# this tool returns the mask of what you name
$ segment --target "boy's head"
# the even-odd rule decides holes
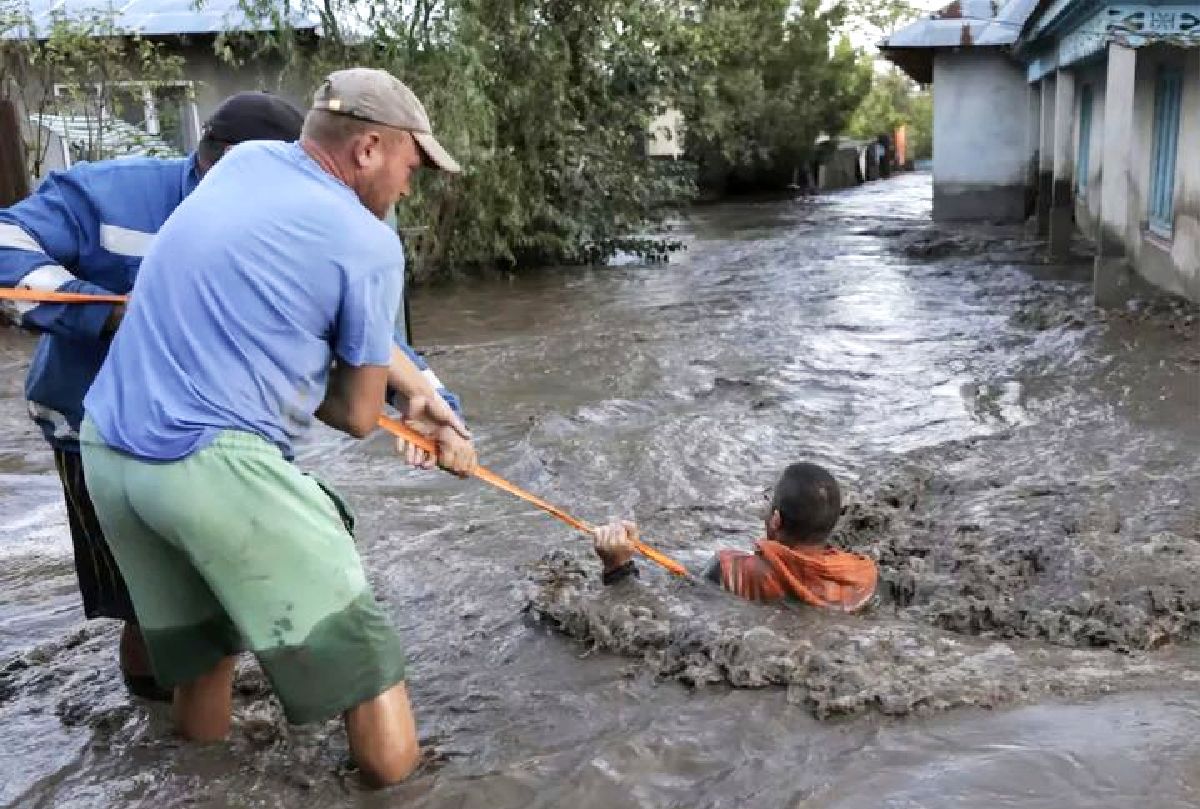
[[[809,463],[797,463],[786,468],[775,487],[766,524],[767,538],[786,545],[822,544],[827,541],[840,515],[841,509],[840,489],[832,475],[825,468]]]

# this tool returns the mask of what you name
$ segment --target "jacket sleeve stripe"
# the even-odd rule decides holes
[[[75,276],[58,264],[51,264],[39,267],[23,277],[17,286],[33,290],[48,291],[54,291],[66,283],[77,280]]]
[[[43,265],[29,273],[18,282],[17,287],[41,291],[54,291],[69,281],[78,280],[72,274],[60,265]],[[5,302],[4,311],[16,318],[18,322],[23,316],[42,304],[30,301],[13,300]]]
[[[422,376],[428,381],[435,391],[441,392],[445,387],[434,371],[430,368],[426,367],[422,372]]]
[[[0,224],[0,248],[16,249],[40,253],[44,253],[42,246],[22,228],[13,224]]]
[[[143,257],[156,234],[108,224],[101,224],[99,228],[99,235],[101,246],[112,253],[132,257]]]

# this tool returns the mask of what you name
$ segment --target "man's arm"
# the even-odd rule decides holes
[[[404,409],[405,403],[414,399],[421,399],[429,401],[439,400],[449,405],[439,393],[440,382],[416,352],[404,344],[394,342],[391,349],[391,359],[387,377],[387,389],[392,402],[399,409]]]
[[[407,357],[421,374],[435,393],[462,419],[463,413],[461,403],[458,397],[446,387],[421,355],[406,342],[403,335],[397,330],[393,336],[393,345]],[[403,405],[396,402],[398,391],[393,387],[389,386],[389,393],[393,405],[399,409],[403,409]]]
[[[635,552],[634,542],[639,536],[639,530],[635,523],[628,521],[613,521],[608,524],[596,527],[594,537],[594,549],[602,564],[602,582],[606,585],[612,584],[631,575],[637,577],[638,571],[633,557]]]
[[[388,389],[394,396],[406,400],[405,419],[434,438],[438,447],[438,455],[436,459],[417,447],[397,438],[397,449],[403,453],[410,464],[427,470],[436,464],[459,476],[468,476],[477,464],[476,454],[470,439],[470,434],[457,414],[440,394],[430,378],[413,359],[406,347],[392,345],[391,365],[388,370]]]
[[[326,424],[360,439],[370,434],[376,427],[383,408],[389,369],[385,366],[352,366],[339,362],[330,373],[326,395],[315,415]]]
[[[80,172],[53,173],[33,195],[7,209],[0,209],[0,287],[96,294],[113,294],[109,290],[77,277],[69,268],[76,268],[82,243],[89,237],[94,238],[97,224],[87,221],[91,206],[79,182]],[[30,302],[13,301],[5,303],[4,309],[24,328],[76,338],[95,339],[116,327],[123,307],[111,304],[37,304]]]

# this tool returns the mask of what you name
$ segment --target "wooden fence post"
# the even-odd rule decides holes
[[[18,117],[16,104],[10,99],[0,97],[0,207],[8,207],[29,195],[29,177],[25,158],[22,128]]]

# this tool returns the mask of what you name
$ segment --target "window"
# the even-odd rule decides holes
[[[150,138],[147,142],[152,146],[159,144],[182,155],[195,148],[200,136],[200,127],[192,82],[168,82],[158,83],[121,81],[103,85],[55,85],[55,96],[63,113],[78,125],[87,125],[88,129],[109,128],[114,123],[121,132],[142,133]],[[99,139],[98,132],[92,139]]]
[[[1182,88],[1182,75],[1177,69],[1162,68],[1159,73],[1156,87],[1152,153],[1151,154],[1148,224],[1151,231],[1167,237],[1171,236],[1173,228],[1173,208],[1174,186]]]
[[[194,132],[194,105],[190,86],[172,83],[168,84],[129,84],[114,88],[112,92],[112,113],[123,120],[144,130],[150,135],[158,137],[180,153],[188,153],[196,144],[199,134]]]
[[[1090,160],[1092,118],[1093,106],[1093,89],[1090,84],[1083,86],[1080,97],[1079,128],[1079,136],[1078,149],[1076,155],[1076,193],[1081,196],[1085,194],[1087,189]]]

